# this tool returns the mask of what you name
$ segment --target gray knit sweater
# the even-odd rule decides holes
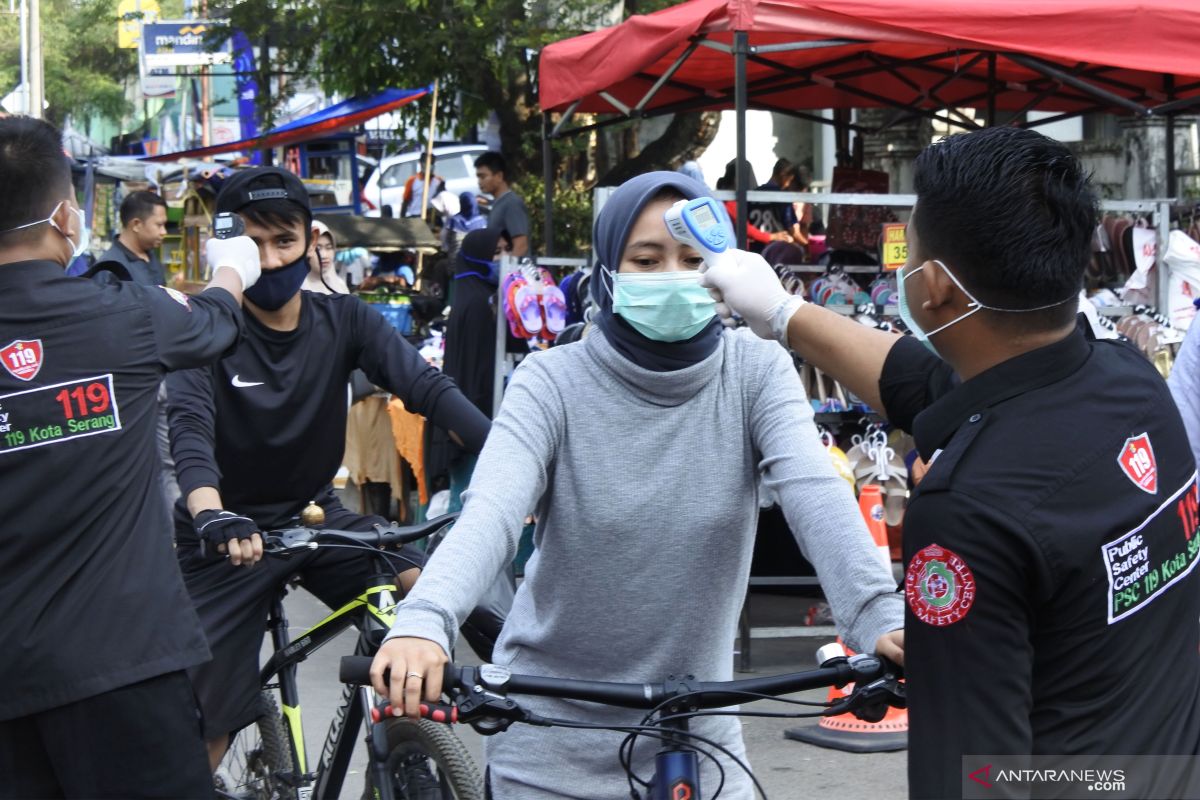
[[[789,357],[782,348],[745,332],[726,332],[716,352],[701,363],[676,372],[648,372],[619,355],[601,334],[529,358],[516,371],[466,494],[462,518],[436,552],[400,609],[391,635],[427,638],[448,649],[479,594],[514,557],[524,517],[536,508],[535,548],[496,650],[496,661],[517,673],[632,682],[658,682],[673,674],[693,674],[702,681],[731,679],[736,621],[745,594],[758,512],[758,475],[775,492],[804,553],[816,567],[845,642],[870,653],[878,636],[903,625],[902,600],[874,548],[849,487],[836,474],[813,426],[812,412]],[[515,725],[486,743],[493,788],[497,798],[618,798],[630,796],[617,754],[623,734]],[[593,722],[636,724],[643,713],[525,696],[519,702],[542,715]],[[744,757],[739,721],[733,717],[706,717],[693,722],[691,729]],[[725,798],[751,798],[750,782],[726,759]],[[636,761],[640,775],[651,775],[655,745],[642,739]],[[716,770],[702,757],[702,786],[706,796],[717,788]]]

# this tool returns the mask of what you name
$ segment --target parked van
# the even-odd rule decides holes
[[[405,183],[423,166],[423,149],[381,159],[378,168],[370,176],[362,192],[362,205],[366,216],[404,216],[403,195]],[[446,181],[446,190],[456,195],[468,190],[479,195],[479,187],[475,175],[474,160],[488,149],[482,144],[436,146],[433,150],[433,174]]]

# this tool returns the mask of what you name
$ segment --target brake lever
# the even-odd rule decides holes
[[[317,544],[313,539],[316,532],[308,528],[301,527],[281,530],[270,536],[264,537],[264,554],[269,553],[273,555],[290,555],[292,551],[316,549]]]
[[[893,675],[886,675],[864,685],[856,685],[850,696],[833,704],[824,712],[826,716],[834,716],[849,712],[859,719],[869,723],[882,721],[890,707],[906,708],[907,704],[905,685]]]

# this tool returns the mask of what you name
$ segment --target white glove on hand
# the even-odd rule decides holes
[[[254,285],[261,273],[259,250],[257,245],[249,236],[239,236],[227,239],[210,237],[206,244],[206,260],[212,274],[220,267],[226,267],[235,270],[241,279],[243,291]]]
[[[806,302],[802,297],[790,294],[784,290],[776,273],[759,254],[734,249],[729,251],[734,256],[717,267],[702,266],[701,285],[706,287],[717,302],[717,312],[727,322],[732,312],[744,318],[754,333],[764,339],[774,339],[787,347],[787,323],[798,308]]]

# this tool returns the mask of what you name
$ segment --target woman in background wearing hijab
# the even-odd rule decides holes
[[[706,187],[678,173],[656,172],[631,179],[614,193],[597,218],[593,242],[598,261],[591,287],[600,334],[526,358],[514,375],[465,497],[463,514],[397,612],[397,621],[371,668],[377,691],[387,691],[393,705],[415,716],[420,697],[436,699],[457,626],[481,591],[514,556],[525,515],[536,509],[535,550],[496,648],[494,661],[521,673],[609,681],[655,682],[675,673],[713,682],[732,678],[732,643],[747,583],[758,511],[759,474],[777,495],[802,549],[821,575],[842,636],[852,648],[902,660],[903,607],[891,574],[879,560],[849,487],[836,474],[813,425],[813,415],[789,355],[748,332],[723,329],[708,293],[698,284],[699,253],[670,237],[663,215],[676,200],[706,195]],[[489,783],[495,798],[618,797],[629,792],[617,750],[623,736],[606,731],[517,726],[486,740]],[[638,724],[643,712],[525,696],[521,704],[539,715],[613,726]],[[690,730],[745,758],[738,719],[710,715],[692,720]],[[716,754],[725,769],[724,797],[749,800],[752,782],[727,757]],[[651,771],[657,743],[642,742],[632,763],[642,775]],[[701,758],[703,785],[718,786],[716,768]]]
[[[301,288],[306,290],[324,294],[347,294],[350,290],[342,278],[337,274],[335,266],[336,244],[333,234],[325,223],[314,220],[312,226],[318,243],[308,257],[310,269]]]
[[[452,257],[456,255],[459,245],[469,232],[483,229],[487,227],[487,218],[480,212],[476,196],[471,191],[464,191],[459,196],[459,211],[448,218],[443,234],[444,242],[444,250]]]

